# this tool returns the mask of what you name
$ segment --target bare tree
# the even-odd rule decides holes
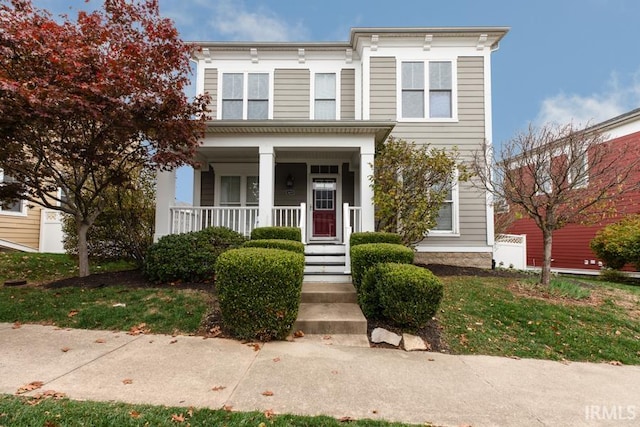
[[[598,126],[579,129],[570,124],[564,126],[548,125],[538,128],[532,126],[503,145],[495,157],[490,146],[486,142],[483,150],[475,153],[472,168],[483,188],[491,192],[494,198],[506,202],[510,209],[534,220],[537,226],[542,231],[544,249],[542,270],[540,280],[542,285],[550,284],[552,242],[553,232],[571,223],[591,223],[613,211],[616,203],[626,193],[638,188],[638,182],[630,182],[629,177],[638,167],[640,160],[640,143],[611,142]]]

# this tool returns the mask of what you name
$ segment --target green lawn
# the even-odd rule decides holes
[[[26,280],[30,283],[36,283],[50,281],[63,278],[76,276],[78,271],[77,261],[73,258],[65,254],[32,253],[10,252],[0,252],[0,285],[8,280]],[[90,266],[92,273],[123,270],[130,269],[135,267],[132,263],[124,261],[113,261],[111,262],[91,262]]]
[[[134,405],[117,403],[81,402],[64,399],[60,400],[46,399],[37,402],[30,398],[0,395],[0,426],[80,426],[107,427],[116,426],[120,427],[133,426],[174,426],[178,425],[203,426],[250,426],[254,427],[321,426],[327,427],[345,425],[345,423],[330,417],[323,416],[309,417],[289,415],[271,415],[258,412],[229,412],[221,410],[181,408],[144,405]],[[407,424],[392,423],[368,420],[359,420],[346,423],[352,426],[395,427],[407,426]]]
[[[523,280],[499,278],[449,277],[442,279],[445,285],[445,293],[440,312],[437,317],[444,329],[444,338],[454,354],[478,354],[548,359],[599,362],[619,361],[626,364],[640,364],[640,354],[638,344],[640,337],[640,307],[638,287],[607,284],[595,281],[588,283],[591,297],[575,299],[561,298],[562,289],[550,293],[552,298],[546,298],[541,290]],[[556,287],[568,288],[567,284]]]

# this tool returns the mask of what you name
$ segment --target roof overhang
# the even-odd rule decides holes
[[[396,123],[391,121],[328,121],[306,120],[297,121],[283,120],[219,120],[207,122],[206,135],[284,135],[288,134],[309,135],[373,135],[376,143],[384,142],[390,134]]]

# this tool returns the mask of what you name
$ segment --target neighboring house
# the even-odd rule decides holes
[[[342,244],[352,231],[374,231],[374,208],[370,183],[376,143],[386,140],[389,135],[437,147],[457,147],[465,160],[492,137],[491,84],[491,56],[509,29],[495,27],[465,28],[354,28],[348,42],[203,42],[192,54],[197,66],[197,92],[211,94],[211,118],[196,159],[202,167],[195,170],[193,208],[175,207],[175,172],[162,172],[158,175],[156,239],[167,234],[195,230],[207,225],[225,225],[247,234],[256,226],[283,225],[301,227],[305,243]],[[437,227],[416,247],[418,262],[454,263],[490,267],[493,241],[493,212],[489,196],[466,183],[455,184],[440,213]]]
[[[640,213],[640,192],[630,192],[615,204],[615,213],[609,214],[596,224],[587,225],[579,224],[569,224],[553,233],[552,260],[552,269],[584,270],[599,270],[603,265],[590,248],[589,244],[599,230],[607,225],[617,221],[630,214]],[[607,144],[640,144],[640,108],[592,126],[590,129],[602,132],[607,138]],[[540,267],[542,263],[543,253],[542,233],[531,218],[523,218],[516,221],[508,227],[508,233],[513,234],[526,235],[527,249],[527,267]],[[634,183],[640,182],[640,170],[629,178]],[[620,161],[625,161],[624,157],[620,157]]]
[[[22,200],[4,208],[0,207],[0,251],[7,250],[30,252],[47,252],[60,253],[64,252],[62,244],[62,230],[60,213],[56,211],[45,209],[38,205],[28,203]],[[0,184],[11,179],[0,170]]]

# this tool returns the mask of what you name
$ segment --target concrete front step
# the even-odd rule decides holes
[[[357,295],[354,286],[350,283],[332,283],[304,283],[302,289],[301,303],[357,303]]]
[[[310,264],[323,264],[321,263],[335,264],[339,263],[344,265],[346,261],[346,257],[344,254],[338,255],[314,254],[306,254],[305,257],[305,263]]]
[[[343,255],[346,253],[345,244],[306,244],[305,247],[305,255],[320,255],[324,254],[335,255]]]
[[[294,326],[294,330],[301,330],[306,334],[367,334],[367,321],[358,305],[353,303],[301,303],[297,319]]]
[[[317,282],[328,283],[351,283],[352,279],[350,274],[338,273],[334,274],[324,273],[309,273],[305,271],[303,282],[312,282],[319,283]]]

